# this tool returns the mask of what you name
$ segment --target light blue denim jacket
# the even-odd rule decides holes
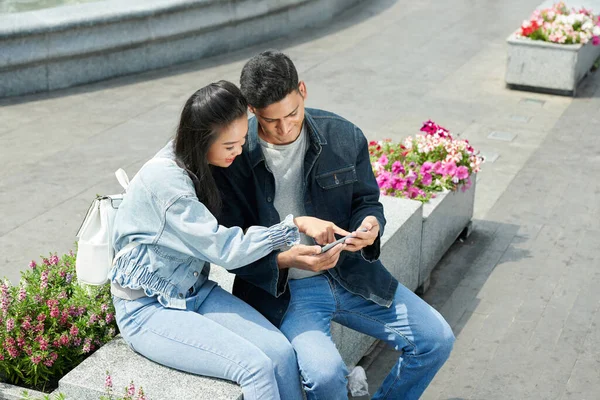
[[[179,167],[175,161],[172,141],[152,159],[144,165],[132,180],[116,214],[114,225],[114,241],[115,253],[134,240],[141,244],[118,259],[108,276],[110,280],[124,288],[135,290],[143,289],[147,296],[157,296],[159,302],[166,307],[181,309],[186,309],[186,297],[189,290],[208,293],[216,283],[208,281],[209,263],[218,264],[229,270],[249,264],[282,247],[295,244],[299,241],[299,233],[290,214],[282,223],[267,228],[255,226],[248,229],[245,234],[240,227],[226,228],[218,224],[216,219],[197,198],[193,183],[186,171]]]

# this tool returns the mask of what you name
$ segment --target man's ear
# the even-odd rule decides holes
[[[298,85],[298,89],[300,93],[304,100],[306,100],[307,96],[307,89],[304,81],[299,81]]]
[[[248,104],[248,109],[252,114],[256,114],[255,112],[255,108],[249,105]]]

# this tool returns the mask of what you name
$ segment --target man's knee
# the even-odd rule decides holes
[[[290,364],[297,365],[296,356],[295,350],[289,341],[282,335],[276,339],[271,342],[270,355],[272,359],[274,364],[279,365],[286,365]]]
[[[337,363],[327,363],[320,365],[313,364],[314,368],[309,368],[312,370],[301,369],[302,380],[308,399],[347,399],[347,369],[341,358]]]

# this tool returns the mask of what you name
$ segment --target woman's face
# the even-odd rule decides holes
[[[209,164],[220,167],[229,167],[237,156],[242,153],[242,147],[245,142],[248,129],[248,120],[246,115],[244,115],[227,126],[222,128],[216,141],[210,146],[207,157]]]

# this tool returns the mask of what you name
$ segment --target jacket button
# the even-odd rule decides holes
[[[181,300],[184,296],[183,293],[179,293],[178,296]]]
[[[270,202],[268,203],[272,202],[272,198],[271,197],[267,197],[267,202]]]
[[[193,274],[194,277],[198,277],[199,275],[198,271],[195,271]]]

